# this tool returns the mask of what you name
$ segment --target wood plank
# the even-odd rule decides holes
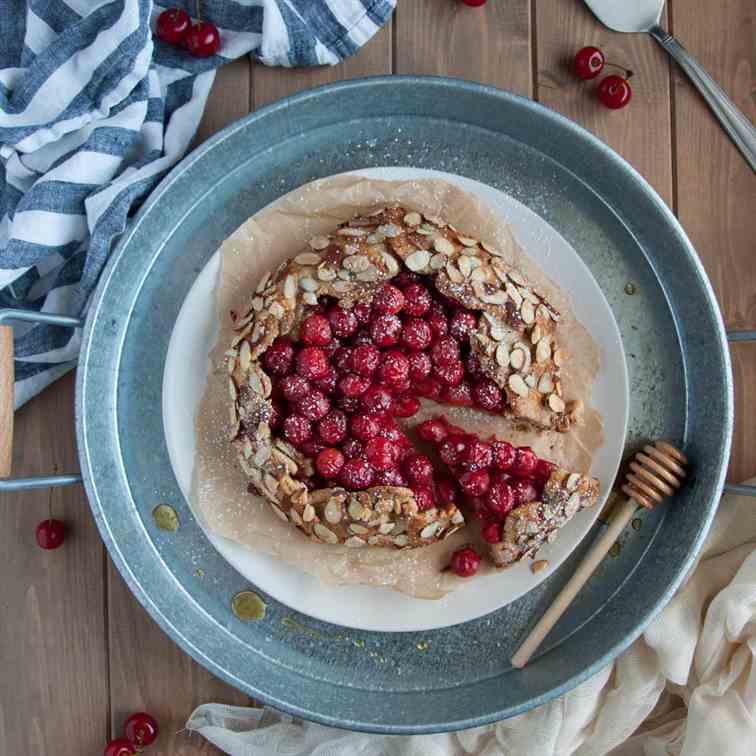
[[[401,74],[415,74],[445,76],[467,79],[508,89],[519,94],[530,95],[532,87],[532,68],[530,51],[531,33],[531,12],[529,0],[509,0],[505,2],[490,2],[484,7],[472,8],[454,0],[413,0],[399,5],[396,14],[396,49],[395,72]]]
[[[255,109],[286,96],[311,88],[335,81],[391,73],[392,69],[392,23],[388,22],[357,54],[337,65],[294,69],[268,67],[261,65],[253,65],[252,74],[252,100]]]
[[[218,131],[234,121],[248,114],[251,110],[250,87],[252,65],[248,56],[236,60],[217,70],[215,80],[211,89],[203,116],[192,144],[192,148],[196,147]]]
[[[756,428],[753,420],[756,415],[756,344],[739,344],[731,347],[735,388],[735,429],[733,439],[733,447],[727,479],[731,482],[741,482],[756,475]]]
[[[7,754],[46,756],[65,754],[100,753],[106,740],[108,721],[108,669],[104,615],[104,551],[81,486],[0,495],[0,553],[3,558],[0,635],[0,751]],[[74,436],[74,376],[70,374],[53,385],[17,412],[12,473],[18,477],[77,471],[78,465]],[[45,552],[36,545],[35,526],[49,515],[50,506],[54,517],[67,523],[67,538],[60,549]]]
[[[675,67],[673,71],[677,157],[677,197],[679,218],[702,259],[714,286],[728,329],[756,328],[756,277],[753,212],[756,207],[756,183],[752,172],[704,102],[681,71]],[[752,31],[756,22],[756,7],[752,0],[728,0],[714,4],[703,0],[676,0],[672,6],[673,32],[687,49],[699,60],[749,118],[756,124],[756,102],[752,96],[756,85],[756,48]],[[738,481],[756,474],[756,425],[753,421],[756,405],[756,346],[745,344],[732,348],[736,389],[736,429],[729,478]]]
[[[176,754],[215,754],[220,752],[199,736],[182,732],[186,720],[196,706],[209,702],[246,706],[254,704],[250,698],[216,678],[182,651],[158,626],[137,602],[111,564],[109,573],[110,601],[110,639],[112,728],[114,735],[122,730],[123,721],[135,711],[148,711],[158,720],[161,731],[157,743],[150,747],[149,753],[158,756],[172,756]]]
[[[111,685],[110,704],[112,712],[110,726],[114,737],[120,732],[124,721],[134,711],[146,711],[155,716],[161,726],[161,734],[157,743],[150,748],[150,753],[158,756],[180,754],[214,754],[220,752],[197,735],[190,736],[180,732],[192,710],[201,703],[216,702],[243,705],[252,703],[248,697],[217,679],[178,648],[139,605],[108,558],[108,614]],[[250,109],[250,62],[245,58],[233,62],[219,69],[194,143],[194,147],[230,123],[247,114]]]
[[[610,31],[598,22],[581,0],[565,0],[558,3],[539,2],[536,7],[535,37],[537,46],[537,77],[535,91],[536,99],[586,127],[627,159],[651,184],[669,205],[673,206],[669,64],[668,57],[647,34],[622,34]],[[579,80],[570,69],[577,51],[588,44],[603,49],[608,60],[632,70],[631,84],[633,91],[631,102],[623,109],[612,111],[604,107],[596,98],[596,89],[602,76],[587,82]]]

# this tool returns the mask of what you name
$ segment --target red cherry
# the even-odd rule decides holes
[[[176,8],[172,8],[162,12],[158,17],[156,29],[157,37],[162,41],[168,44],[179,46],[183,43],[191,24],[190,16],[182,9]]]
[[[329,344],[333,335],[329,320],[325,316],[318,314],[313,314],[306,318],[302,323],[300,330],[300,340],[306,344],[313,346],[325,346]]]
[[[512,487],[507,483],[503,481],[493,481],[486,498],[486,508],[489,514],[500,520],[504,518],[513,507],[515,503],[514,493]]]
[[[575,56],[574,67],[575,73],[582,79],[587,80],[595,78],[603,69],[606,61],[603,53],[598,47],[588,46],[579,50]]]
[[[433,466],[431,460],[425,455],[413,452],[406,457],[403,463],[403,470],[412,484],[419,485],[430,485],[433,481]]]
[[[403,290],[412,283],[418,283],[421,277],[417,274],[407,270],[404,270],[392,279],[394,285]]]
[[[370,487],[373,481],[374,475],[373,469],[367,461],[359,458],[347,459],[341,470],[339,478],[342,485],[349,490],[363,490]]]
[[[352,438],[347,438],[342,444],[342,450],[346,459],[354,459],[362,457],[364,450],[364,446],[359,440]]]
[[[365,413],[360,413],[352,416],[350,423],[350,431],[352,436],[357,439],[363,441],[368,441],[378,435],[379,431],[381,430],[381,426],[377,416]]]
[[[425,320],[418,318],[410,318],[405,323],[401,335],[401,341],[404,346],[413,351],[421,351],[427,348],[431,343],[433,336],[433,332],[429,323]]]
[[[505,441],[499,441],[497,440],[492,443],[493,453],[493,465],[500,470],[505,471],[510,470],[515,463],[516,457],[516,451],[512,444]]]
[[[358,397],[364,393],[371,384],[371,380],[369,376],[358,375],[354,373],[349,373],[342,377],[338,384],[338,388],[347,398]]]
[[[418,435],[422,440],[432,442],[437,444],[444,440],[448,435],[449,431],[446,423],[441,418],[432,418],[419,424],[416,429]]]
[[[460,356],[459,346],[456,340],[449,336],[444,336],[437,339],[430,351],[430,355],[433,362],[436,367],[442,367],[451,363],[455,363],[459,362]]]
[[[409,363],[409,378],[414,381],[420,380],[427,377],[430,373],[432,368],[432,362],[429,355],[426,352],[412,351],[407,356]]]
[[[402,332],[402,323],[396,314],[382,314],[375,318],[370,325],[370,335],[374,343],[382,347],[392,346],[398,343]]]
[[[314,390],[300,398],[296,405],[298,413],[307,419],[312,421],[316,421],[325,417],[328,413],[331,407],[328,397],[320,391]]]
[[[501,410],[502,404],[502,393],[496,383],[489,379],[484,379],[476,383],[472,388],[472,392],[473,398],[476,404],[483,409],[490,412],[497,412]]]
[[[378,435],[399,444],[407,445],[408,444],[399,427],[391,415],[386,415],[380,419],[381,426]],[[409,449],[411,450],[411,445],[409,445]]]
[[[394,385],[403,383],[408,378],[410,369],[410,364],[409,360],[405,354],[397,349],[390,349],[383,353],[381,363],[378,368],[378,378],[382,381]]]
[[[495,521],[491,521],[484,524],[481,529],[482,538],[487,542],[493,544],[501,542],[501,524]]]
[[[439,337],[445,336],[448,332],[449,328],[449,322],[443,308],[438,302],[434,302],[429,312],[425,318],[434,336]]]
[[[539,459],[533,474],[534,478],[541,487],[545,485],[556,465],[545,460]]]
[[[294,402],[311,391],[311,387],[308,381],[300,375],[286,375],[278,384],[284,397],[289,401]]]
[[[490,485],[490,476],[487,470],[483,470],[469,471],[462,474],[459,479],[460,485],[464,492],[470,496],[483,496],[488,492]]]
[[[398,395],[408,393],[413,387],[413,381],[408,377],[398,382],[389,384],[389,386],[393,393]],[[412,393],[416,393],[413,390]]]
[[[459,341],[466,342],[477,327],[477,318],[472,312],[465,310],[458,310],[452,317],[449,322],[449,332],[451,336]]]
[[[441,400],[445,403],[461,406],[473,406],[473,402],[472,389],[470,383],[463,379],[458,385],[454,386],[448,385],[444,386],[441,395]]]
[[[50,518],[39,523],[35,532],[37,543],[42,549],[51,550],[59,548],[63,543],[65,539],[65,526],[62,521]]]
[[[419,411],[420,407],[420,403],[418,399],[411,395],[405,393],[395,397],[393,408],[394,413],[397,417],[406,418],[411,417]]]
[[[328,447],[328,446],[318,439],[311,437],[299,447],[302,453],[307,457],[315,459],[321,451]]]
[[[315,465],[319,474],[325,478],[332,479],[337,477],[345,463],[345,458],[342,452],[334,448],[326,448],[319,452],[317,456]]]
[[[460,434],[454,433],[446,438],[439,446],[439,455],[444,463],[448,466],[452,468],[456,467],[459,463],[461,456],[467,447],[468,442],[465,436]]]
[[[143,712],[139,712],[131,715],[124,724],[124,734],[126,739],[135,746],[140,749],[154,743],[158,736],[159,730],[158,724],[154,718],[148,714]]]
[[[215,55],[220,48],[221,42],[219,30],[213,23],[205,21],[199,21],[191,26],[185,37],[185,42],[187,49],[192,56],[203,58]]]
[[[464,367],[461,362],[455,361],[436,366],[435,374],[446,386],[455,387],[461,384],[464,378]]]
[[[403,311],[409,315],[415,317],[422,317],[430,308],[432,301],[431,295],[426,287],[418,283],[411,283],[403,289],[405,302]]]
[[[538,459],[530,447],[519,447],[516,452],[515,461],[510,470],[513,475],[524,478],[532,476],[535,471],[537,465]]]
[[[107,745],[104,752],[104,756],[134,756],[137,752],[132,744],[126,738],[120,738],[110,741]]]
[[[337,305],[335,305],[328,310],[327,315],[333,335],[339,338],[347,338],[353,334],[358,328],[358,321],[354,312],[344,309]]]
[[[312,434],[312,427],[310,421],[299,415],[291,415],[284,420],[283,427],[283,433],[287,440],[294,446],[299,446],[309,439]]]
[[[333,445],[342,441],[347,436],[347,419],[345,414],[339,410],[331,410],[318,424],[318,434],[325,443]]]
[[[292,343],[287,339],[278,337],[266,351],[263,356],[263,363],[266,371],[275,375],[284,375],[290,370],[294,355],[294,349]]]
[[[378,471],[387,471],[394,468],[399,460],[400,448],[393,442],[381,436],[376,436],[366,443],[365,450],[365,455],[367,460],[374,469]]]
[[[327,357],[322,348],[311,346],[306,346],[297,354],[296,361],[296,372],[304,378],[312,380],[326,377],[329,374],[330,368]]]
[[[471,547],[467,547],[458,550],[453,553],[450,563],[451,568],[457,576],[465,578],[473,576],[477,571],[480,565],[481,559],[480,555]]]
[[[437,378],[429,377],[424,379],[417,381],[415,385],[418,394],[423,397],[435,400],[439,399],[443,386],[443,384]]]
[[[357,302],[352,309],[352,311],[359,323],[365,325],[370,321],[372,309],[371,304],[363,302]]]
[[[434,507],[435,503],[431,487],[427,485],[419,485],[415,484],[413,487],[414,496],[418,507],[418,511],[425,511]]]
[[[314,385],[322,392],[329,395],[335,393],[337,387],[338,375],[334,369],[329,368],[329,373],[324,377],[313,381]]]
[[[466,447],[460,457],[460,463],[464,469],[472,471],[484,469],[490,466],[493,458],[493,453],[491,445],[478,439],[473,439]]]
[[[386,314],[397,314],[404,308],[405,302],[405,297],[401,290],[395,286],[389,283],[385,283],[377,292],[374,297],[372,303],[374,311]]]
[[[378,414],[391,411],[393,399],[391,392],[384,386],[380,384],[374,383],[360,396],[361,407],[368,412]]]
[[[351,367],[352,371],[363,376],[371,376],[381,362],[381,352],[375,345],[361,345],[354,348],[351,355]]]
[[[449,478],[442,478],[436,482],[436,488],[439,500],[444,504],[455,503],[458,494],[456,483]]]
[[[600,100],[608,109],[618,109],[628,105],[632,95],[632,90],[627,79],[617,75],[608,75],[599,83],[597,93]]]

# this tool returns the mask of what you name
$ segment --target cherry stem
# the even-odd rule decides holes
[[[200,0],[196,0],[196,14],[197,20],[201,22],[202,18],[201,17],[201,4]]]
[[[609,61],[605,61],[605,65],[619,69],[625,74],[625,79],[630,79],[634,75],[633,71],[624,67],[620,65]]]

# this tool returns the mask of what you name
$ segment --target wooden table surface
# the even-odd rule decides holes
[[[304,70],[268,69],[241,59],[219,70],[196,143],[250,111],[302,89],[336,80],[376,74],[436,74],[474,80],[529,96],[581,123],[623,155],[649,182],[676,213],[707,268],[729,328],[756,328],[755,181],[751,171],[683,75],[648,35],[620,35],[601,28],[579,0],[490,0],[484,9],[467,8],[453,0],[401,0],[393,20],[355,56],[337,67]],[[1,497],[0,506],[0,550],[3,566],[0,581],[0,752],[13,756],[76,756],[99,753],[129,713],[145,709],[159,719],[163,733],[152,754],[217,753],[199,737],[180,732],[189,713],[201,702],[252,703],[247,697],[212,676],[174,645],[136,602],[111,563],[99,537],[81,486]],[[703,63],[751,120],[755,122],[756,8],[752,0],[670,0],[665,21],[682,43]],[[73,419],[74,376],[69,374],[17,413],[13,474],[34,475],[77,469]],[[734,482],[756,474],[756,345],[733,346],[737,417],[729,479]],[[571,75],[566,64],[581,46],[599,45],[610,58],[634,70],[632,102],[625,110],[607,111],[590,95],[594,84],[582,84]],[[69,526],[69,537],[61,550],[43,553],[35,544],[34,528],[51,507]]]

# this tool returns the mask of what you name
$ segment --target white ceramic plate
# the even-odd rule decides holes
[[[297,611],[331,623],[364,630],[389,632],[430,630],[472,620],[512,602],[547,578],[582,540],[597,517],[614,480],[624,446],[628,413],[628,376],[620,335],[612,311],[591,273],[571,246],[541,218],[511,197],[484,184],[452,174],[412,168],[379,168],[356,172],[367,177],[390,180],[441,178],[456,184],[487,201],[511,227],[524,251],[545,269],[556,271],[554,277],[571,299],[578,320],[589,324],[601,351],[601,367],[593,388],[593,403],[604,417],[606,441],[594,456],[591,473],[600,480],[602,492],[597,506],[576,515],[561,531],[557,540],[539,551],[539,558],[548,559],[549,567],[533,575],[527,560],[505,571],[469,581],[441,600],[414,599],[387,588],[324,585],[316,578],[270,556],[256,552],[206,530],[207,537],[228,562],[256,586]],[[213,293],[220,261],[218,252],[208,262],[185,299],[172,333],[166,360],[163,389],[163,416],[168,452],[180,487],[189,502],[195,443],[194,420],[206,382],[208,354],[217,336],[217,323]]]

